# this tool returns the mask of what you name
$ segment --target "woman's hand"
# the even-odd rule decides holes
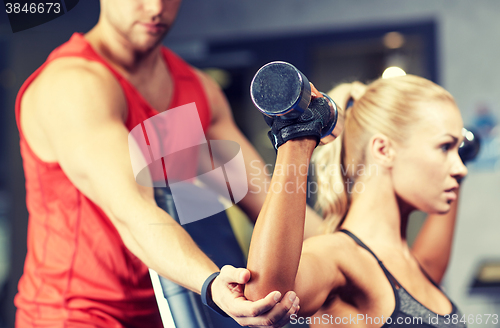
[[[268,135],[275,149],[277,149],[288,141],[298,138],[305,137],[316,138],[316,145],[318,145],[323,135],[336,121],[332,114],[329,102],[311,83],[311,100],[307,109],[297,117],[292,119],[286,118],[279,116],[270,116],[264,115],[264,118],[271,130]]]

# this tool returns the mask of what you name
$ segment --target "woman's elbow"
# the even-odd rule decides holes
[[[258,277],[254,277],[252,271],[252,277],[250,281],[245,285],[244,295],[248,300],[255,301],[261,299],[265,297],[270,293],[274,291],[279,291],[282,297],[285,293],[293,289],[293,282],[287,283],[282,280],[269,279],[265,279]]]

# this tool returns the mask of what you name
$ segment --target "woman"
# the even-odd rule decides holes
[[[458,181],[468,173],[457,152],[462,139],[462,118],[452,96],[442,88],[423,78],[409,75],[390,79],[380,79],[367,86],[357,83],[340,85],[329,94],[341,105],[353,97],[355,103],[346,113],[345,127],[342,136],[328,145],[318,148],[315,158],[320,188],[319,199],[328,233],[302,241],[306,200],[304,188],[300,188],[308,179],[300,170],[283,170],[273,176],[265,204],[257,221],[251,243],[248,266],[252,274],[252,282],[246,286],[245,295],[250,299],[258,299],[273,290],[285,291],[294,290],[300,301],[298,317],[292,316],[292,323],[305,322],[312,326],[379,327],[417,326],[426,327],[463,327],[460,313],[439,287],[449,256],[457,199]],[[278,148],[276,167],[301,167],[308,163],[318,140],[310,136],[289,140]],[[406,230],[409,214],[416,209],[431,214],[412,249],[407,245]],[[433,226],[443,228],[434,232]]]

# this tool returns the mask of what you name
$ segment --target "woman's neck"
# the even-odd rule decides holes
[[[376,244],[382,246],[394,248],[407,249],[406,233],[409,214],[411,213],[412,208],[399,198],[395,193],[390,179],[382,177],[373,177],[365,181],[357,181],[358,187],[353,189],[351,196],[352,201],[349,210],[341,228],[349,230],[355,234],[362,240],[372,245]]]

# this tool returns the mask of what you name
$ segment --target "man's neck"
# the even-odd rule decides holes
[[[96,51],[112,65],[125,75],[146,74],[152,73],[161,59],[161,43],[146,52],[140,52],[133,48],[130,42],[117,31],[100,22],[84,36]]]

